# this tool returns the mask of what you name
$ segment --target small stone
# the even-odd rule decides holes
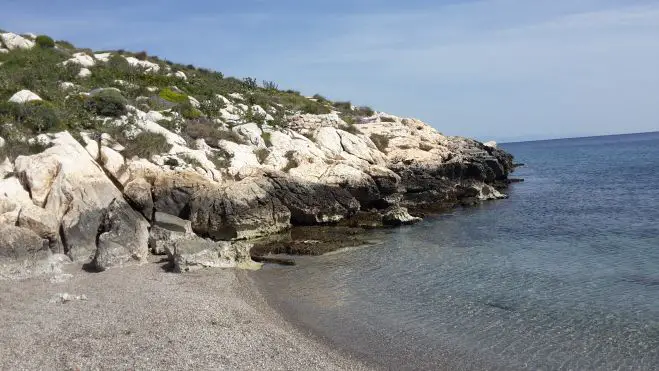
[[[88,300],[87,296],[83,294],[81,295],[74,295],[67,293],[58,293],[48,302],[52,303],[63,304],[72,301],[86,301]]]

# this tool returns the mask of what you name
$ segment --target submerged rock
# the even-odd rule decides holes
[[[393,226],[408,225],[416,223],[421,221],[422,219],[418,217],[411,216],[406,208],[403,207],[393,206],[384,211],[382,217],[382,221],[384,225]]]

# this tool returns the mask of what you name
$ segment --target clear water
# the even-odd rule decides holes
[[[318,257],[301,257],[295,267],[270,266],[254,276],[275,307],[309,331],[386,369],[659,369],[659,133],[648,134],[520,143],[502,146],[527,165],[514,174],[527,180],[509,189],[510,198],[428,219],[416,226],[369,233],[379,244]]]

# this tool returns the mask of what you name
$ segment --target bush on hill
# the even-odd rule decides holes
[[[101,116],[118,117],[127,113],[126,107],[127,101],[120,93],[113,89],[106,89],[92,96],[86,101],[85,105],[87,109]]]
[[[35,41],[37,46],[43,48],[54,48],[55,44],[54,40],[50,37],[46,35],[40,35],[36,37]]]
[[[381,152],[383,152],[388,148],[389,142],[389,138],[386,136],[380,134],[374,133],[369,136],[372,141]]]
[[[167,142],[165,136],[159,133],[146,132],[142,132],[132,139],[126,142],[124,151],[122,152],[126,158],[132,158],[133,156],[137,156],[141,158],[150,158],[154,155],[166,153],[171,149],[172,145]]]
[[[51,103],[44,101],[32,101],[24,104],[20,104],[7,102],[0,104],[0,116],[8,118],[15,125],[18,130],[27,134],[38,134],[47,132],[59,128],[60,120],[56,108]]]
[[[168,87],[163,89],[162,89],[159,94],[160,97],[170,102],[180,104],[185,103],[189,103],[189,96],[184,93],[175,92],[175,91]]]

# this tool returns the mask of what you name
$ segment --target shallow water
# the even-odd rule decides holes
[[[270,266],[253,275],[273,305],[297,323],[329,341],[383,367],[394,369],[659,369],[659,133],[508,144],[503,146],[526,165],[514,174],[527,180],[510,188],[510,198],[428,219],[415,226],[368,232],[380,244],[319,257],[301,257],[295,267]]]

